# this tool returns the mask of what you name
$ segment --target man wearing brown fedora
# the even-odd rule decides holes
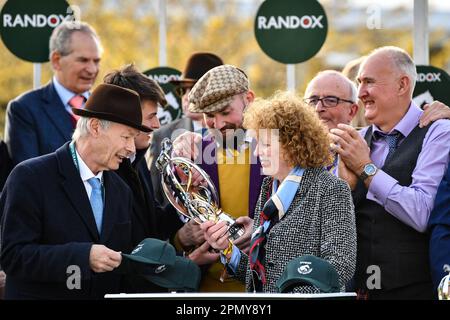
[[[242,130],[243,114],[245,109],[254,99],[254,93],[250,90],[248,77],[242,70],[231,65],[222,65],[212,69],[202,76],[189,93],[189,112],[202,114],[208,129],[202,136],[197,133],[185,132],[173,141],[173,155],[187,157],[195,160],[210,177],[219,194],[220,206],[225,212],[238,219],[237,223],[247,224],[252,223],[251,218],[253,214],[263,178],[259,161],[253,153],[254,141]],[[243,285],[232,279],[226,279],[223,283],[219,280],[224,266],[219,262],[215,262],[203,277],[200,291],[244,291]],[[185,240],[178,235],[178,239],[186,251],[190,251],[193,247],[198,246],[204,241],[203,234],[196,236],[197,232],[193,232],[187,245]],[[201,246],[189,255],[194,261],[201,261],[202,252],[208,257],[207,251],[199,252],[205,246]],[[241,243],[239,239],[234,243],[243,250],[248,249],[249,242]],[[251,238],[243,236],[242,240]]]
[[[141,132],[150,132],[150,128],[142,125],[142,116],[139,96],[136,92],[113,85],[100,84],[89,98],[84,109],[73,109],[74,113],[80,116],[72,141],[65,144],[53,153],[22,162],[12,171],[0,200],[1,223],[3,227],[1,261],[7,276],[5,299],[98,299],[109,293],[119,292],[122,276],[112,271],[121,264],[121,252],[128,252],[132,249],[131,236],[131,216],[132,196],[130,190],[116,174],[107,170],[116,170],[123,160],[135,152],[134,138]]]
[[[136,153],[131,157],[123,161],[116,172],[127,184],[132,191],[134,196],[133,207],[133,222],[132,233],[134,246],[145,238],[150,237],[166,240],[183,225],[176,212],[172,206],[163,207],[155,200],[153,184],[144,156],[149,148],[150,142],[153,132],[150,133],[138,135],[135,139]],[[105,76],[104,83],[112,84],[136,91],[140,95],[143,124],[149,127],[153,130],[157,130],[161,125],[157,116],[158,105],[165,105],[166,101],[163,91],[157,82],[138,71],[134,65],[127,65],[119,70],[112,71]]]

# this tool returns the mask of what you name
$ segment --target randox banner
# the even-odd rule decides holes
[[[179,118],[181,118],[182,114],[182,109],[181,98],[177,95],[175,90],[175,86],[168,81],[173,80],[179,80],[182,74],[179,70],[169,67],[157,67],[144,71],[143,73],[150,78],[156,81],[161,87],[165,93],[165,97],[168,103],[164,108],[159,107],[157,115],[162,125],[167,124]]]
[[[445,70],[432,66],[416,65],[417,75],[416,85],[413,94],[413,101],[419,106],[423,107],[424,104],[430,103],[435,100],[445,103],[446,105],[450,105],[450,76]]]
[[[41,0],[37,1],[21,0],[10,0],[5,3],[0,14],[1,18],[0,33],[2,39],[6,47],[16,56],[24,60],[36,63],[40,63],[49,61],[49,39],[54,28],[64,21],[75,21],[75,16],[72,9],[66,1],[60,0]]]
[[[258,43],[261,48],[268,56],[277,61],[286,64],[296,64],[307,60],[314,56],[320,49],[325,41],[328,27],[327,18],[324,9],[318,1],[314,0],[266,0],[260,6],[257,13],[254,25],[255,36]]]

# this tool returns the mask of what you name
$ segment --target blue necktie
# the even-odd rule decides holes
[[[91,185],[92,189],[91,195],[89,201],[90,199],[90,202],[96,223],[99,234],[101,233],[102,222],[103,210],[103,206],[102,186],[100,180],[97,178],[93,177],[93,178],[88,179],[88,183]]]

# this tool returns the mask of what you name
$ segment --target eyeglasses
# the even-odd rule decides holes
[[[192,89],[192,87],[180,86],[179,86],[175,88],[175,93],[176,93],[178,97],[182,98],[186,93],[187,91]]]
[[[339,98],[334,96],[328,96],[321,98],[320,98],[316,96],[312,96],[312,97],[304,99],[305,103],[312,107],[316,107],[321,100],[323,107],[328,108],[332,108],[337,106],[341,101],[349,103],[354,103],[353,101]]]

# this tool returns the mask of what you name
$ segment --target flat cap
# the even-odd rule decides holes
[[[231,65],[222,65],[212,69],[202,76],[191,90],[188,97],[189,103],[189,112],[202,113],[219,112],[232,102],[234,96],[249,91],[249,81],[246,74],[240,69]]]

